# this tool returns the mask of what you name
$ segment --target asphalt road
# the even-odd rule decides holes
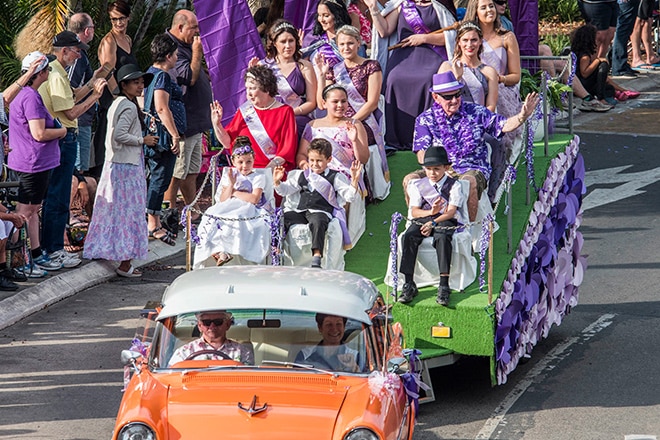
[[[607,133],[612,118],[626,117],[624,109],[621,113],[590,116],[576,128],[582,139],[590,193],[585,200],[586,209],[581,230],[585,238],[584,252],[589,255],[589,266],[580,293],[580,303],[559,327],[554,327],[549,338],[537,345],[530,360],[515,371],[504,386],[490,387],[487,360],[470,358],[433,372],[437,401],[421,407],[415,439],[439,439],[623,439],[634,434],[650,440],[660,436],[660,376],[656,374],[660,361],[657,349],[660,330],[658,291],[654,272],[660,265],[657,248],[660,166],[657,136]],[[146,301],[159,298],[166,284],[183,272],[181,256],[151,268],[142,280],[115,280],[80,293],[31,316],[0,332],[0,439],[109,439],[121,396],[122,368],[118,357],[121,350],[127,348],[135,328],[137,314]],[[652,95],[650,100],[634,104],[636,113],[656,113],[655,121],[659,120]],[[636,129],[632,123],[616,131]]]

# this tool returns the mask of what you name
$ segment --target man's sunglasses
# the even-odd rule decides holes
[[[457,99],[461,97],[461,91],[459,91],[455,93],[450,95],[440,94],[439,95],[442,99],[446,101],[450,101],[455,98]]]
[[[215,324],[217,328],[218,327],[221,326],[224,322],[224,318],[221,318],[217,319],[203,319],[199,321],[206,327],[210,327],[212,325],[210,324]]]

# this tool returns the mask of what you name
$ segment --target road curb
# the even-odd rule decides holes
[[[49,278],[38,284],[22,290],[0,302],[0,330],[14,324],[22,319],[57,302],[96,285],[103,283],[117,276],[115,272],[117,264],[109,261],[101,260],[94,260],[79,268],[65,272]],[[145,260],[133,260],[134,267],[142,267],[162,259],[170,257],[185,251],[185,241],[180,239],[175,246],[170,246],[158,241],[149,242],[149,257]]]

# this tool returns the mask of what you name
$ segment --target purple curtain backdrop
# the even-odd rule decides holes
[[[307,46],[314,39],[312,33],[315,22],[314,20],[319,0],[285,0],[284,18],[293,23],[295,27],[304,31],[303,38],[303,46]]]
[[[510,11],[515,33],[520,47],[520,54],[525,55],[534,56],[538,55],[538,44],[539,40],[538,25],[538,0],[509,0],[508,4]],[[522,61],[522,68],[534,67],[536,63],[527,61]]]
[[[252,16],[246,0],[195,0],[194,5],[199,24],[201,39],[212,85],[214,98],[220,102],[224,109],[223,124],[226,125],[231,119],[240,105],[245,99],[245,90],[243,77],[248,65],[248,61],[253,57],[263,58],[265,54]]]

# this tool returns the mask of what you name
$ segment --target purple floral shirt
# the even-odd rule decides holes
[[[245,345],[228,338],[223,345],[217,350],[223,352],[233,360],[248,365],[254,365],[254,351],[249,349]],[[216,350],[213,346],[208,344],[202,337],[188,343],[177,349],[168,362],[168,367],[184,360],[193,353],[205,350]],[[194,358],[197,360],[221,360],[225,358],[218,355],[206,354]]]
[[[501,137],[506,118],[492,112],[485,107],[471,103],[463,102],[454,116],[448,117],[440,105],[434,102],[430,108],[422,113],[416,118],[413,145],[413,152],[425,150],[432,146],[442,146],[446,149],[454,170],[460,174],[464,173],[469,170],[476,170],[482,172],[487,181],[490,177],[491,169],[488,153],[488,147],[484,138],[487,133],[497,138]]]

